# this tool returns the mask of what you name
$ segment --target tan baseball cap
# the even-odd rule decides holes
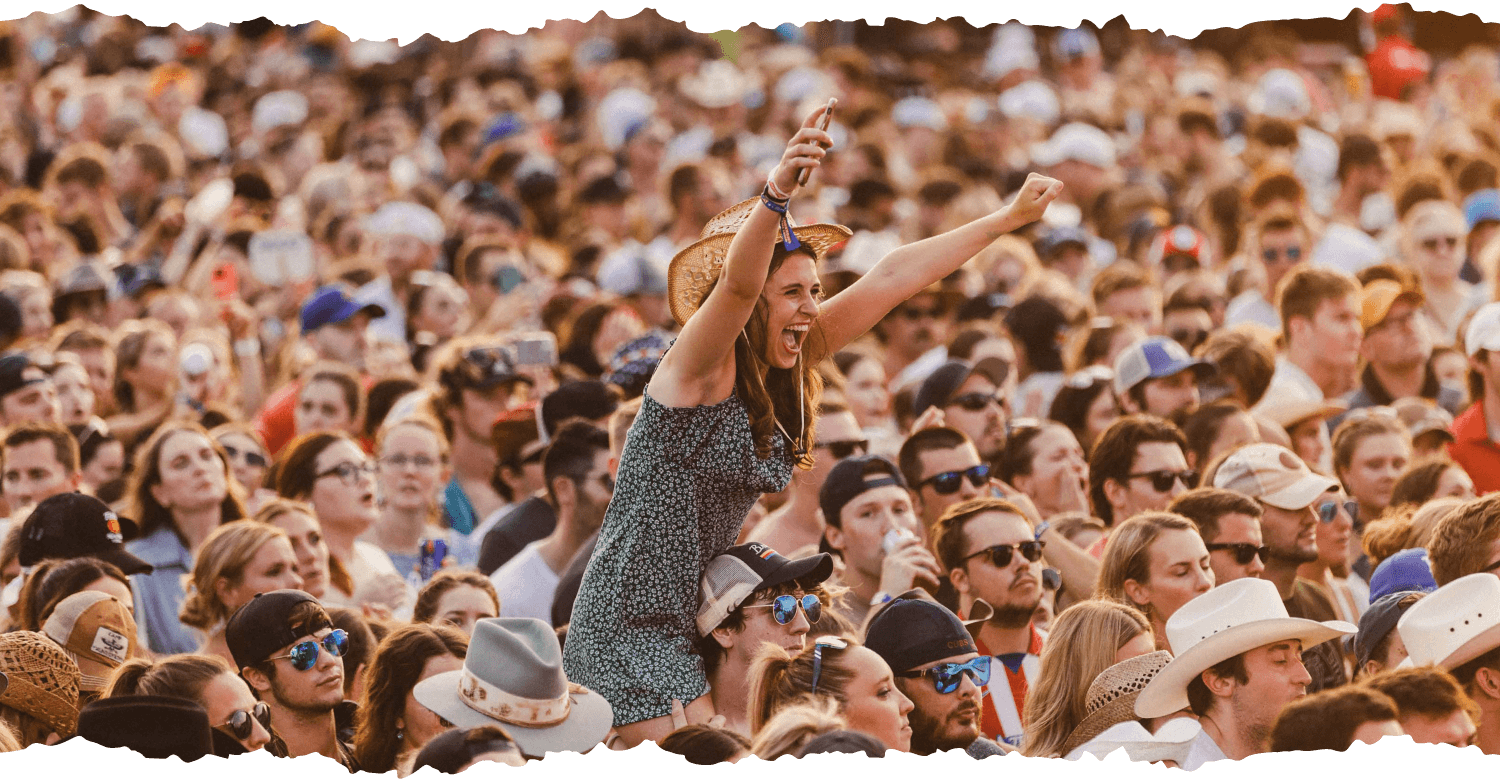
[[[1244,446],[1236,450],[1222,462],[1215,475],[1214,487],[1238,492],[1277,508],[1292,511],[1301,510],[1309,506],[1324,493],[1337,488],[1335,480],[1313,473],[1299,457],[1284,447],[1272,444],[1259,443]]]
[[[72,595],[59,602],[45,623],[43,632],[75,657],[92,661],[112,669],[120,666],[128,659],[136,655],[137,643],[137,626],[128,608],[113,596],[98,591],[84,591]],[[86,675],[83,689],[88,690],[91,679]]]
[[[1406,299],[1419,308],[1425,300],[1420,291],[1402,286],[1400,283],[1387,279],[1377,279],[1364,286],[1361,293],[1361,323],[1364,330],[1368,331],[1377,326],[1386,319],[1391,308],[1398,300]]]

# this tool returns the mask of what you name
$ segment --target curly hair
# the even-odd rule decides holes
[[[465,570],[444,569],[439,571],[418,591],[411,620],[415,624],[434,624],[438,617],[436,612],[439,604],[444,596],[455,588],[462,586],[470,586],[486,593],[492,600],[498,615],[500,605],[498,594],[491,580],[477,572]]]

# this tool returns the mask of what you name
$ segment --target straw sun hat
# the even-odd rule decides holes
[[[760,198],[752,198],[736,205],[712,218],[702,230],[699,240],[678,253],[671,261],[668,274],[668,298],[672,314],[679,325],[684,325],[700,305],[707,290],[717,281],[733,238],[756,208],[761,208]],[[792,231],[803,248],[820,261],[831,248],[851,238],[853,232],[845,226],[821,223],[798,227],[788,213],[787,218],[792,225]]]
[[[1114,725],[1136,720],[1135,709],[1136,699],[1140,692],[1171,659],[1171,654],[1165,651],[1156,651],[1119,662],[1101,672],[1090,685],[1086,695],[1086,716],[1068,736],[1059,753],[1065,757],[1081,746],[1085,745]]]

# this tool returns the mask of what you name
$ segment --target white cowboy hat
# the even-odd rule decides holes
[[[1134,712],[1142,718],[1159,718],[1189,707],[1187,689],[1190,682],[1211,667],[1245,652],[1279,641],[1300,640],[1306,648],[1358,630],[1354,625],[1341,621],[1322,622],[1290,617],[1275,585],[1265,580],[1245,578],[1215,588],[1185,604],[1166,623],[1166,635],[1175,658],[1159,671],[1137,698]]]
[[[1185,763],[1192,744],[1201,731],[1200,723],[1190,718],[1177,718],[1161,726],[1154,735],[1137,721],[1132,720],[1119,723],[1107,729],[1083,745],[1067,754],[1065,759],[1076,760],[1088,754],[1101,759],[1120,749],[1124,749],[1130,760],[1137,762],[1155,762],[1171,760],[1181,765]]]
[[[1436,664],[1450,670],[1469,662],[1500,645],[1500,578],[1488,572],[1480,572],[1459,578],[1429,594],[1408,609],[1397,624],[1397,631],[1409,654],[1402,666]]]
[[[603,741],[614,722],[611,707],[604,697],[566,679],[562,666],[561,649],[554,630],[544,622],[533,618],[496,618],[477,621],[462,670],[438,674],[419,682],[412,692],[419,703],[457,727],[467,729],[499,723],[510,734],[524,755],[541,758],[548,752],[586,752]]]

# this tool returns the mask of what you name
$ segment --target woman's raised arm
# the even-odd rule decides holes
[[[649,385],[650,396],[667,407],[682,407],[717,403],[732,393],[735,376],[734,342],[748,321],[765,285],[778,234],[780,215],[759,204],[736,234],[729,247],[718,282],[701,307],[688,319],[672,349],[667,352]],[[801,129],[792,138],[771,179],[785,194],[794,195],[801,170],[818,167],[832,144],[831,136],[815,126],[826,109],[820,108],[807,117]]]
[[[868,273],[826,304],[820,317],[820,341],[812,344],[812,355],[817,359],[833,354],[866,332],[888,313],[907,299],[950,274],[995,240],[1038,219],[1063,188],[1059,181],[1032,172],[1013,201],[995,212],[946,233],[897,248],[882,259]]]

